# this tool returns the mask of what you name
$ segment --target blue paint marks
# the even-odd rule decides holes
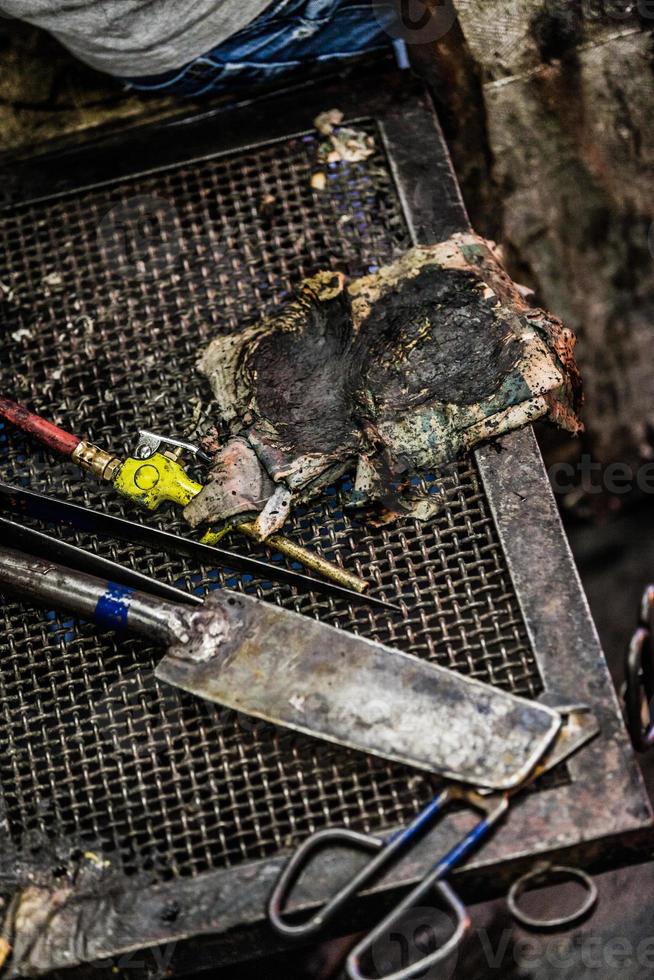
[[[126,628],[131,599],[136,590],[116,583],[108,582],[106,591],[99,599],[96,606],[94,617],[96,622],[101,626],[108,629],[119,630]]]
[[[75,627],[76,623],[74,619],[60,619],[59,613],[54,610],[48,610],[45,615],[48,622],[48,631],[53,634],[65,645],[73,641],[76,637]]]
[[[441,810],[447,799],[446,794],[442,793],[429,803],[407,827],[393,835],[388,841],[389,844],[401,838],[405,845],[411,842],[417,835],[423,831],[425,827]]]
[[[449,871],[464,859],[479,843],[488,833],[491,829],[491,825],[488,819],[484,818],[472,829],[468,835],[443,858],[439,861],[437,866],[441,869],[441,877],[445,877]]]

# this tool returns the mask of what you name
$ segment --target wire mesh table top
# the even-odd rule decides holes
[[[208,422],[209,392],[194,367],[199,351],[217,332],[239,330],[287,299],[302,278],[328,267],[359,276],[396,257],[411,243],[382,143],[367,161],[321,166],[316,159],[319,137],[310,134],[10,209],[0,227],[1,390],[123,456],[134,448],[139,427],[181,436]],[[154,681],[153,667],[163,652],[141,640],[98,634],[93,626],[6,600],[0,666],[0,778],[10,838],[17,856],[49,875],[85,851],[99,855],[123,874],[149,873],[154,879],[202,872],[264,857],[292,845],[316,827],[338,822],[373,831],[406,819],[433,793],[428,776],[250,721]],[[422,526],[410,519],[377,530],[342,508],[344,481],[311,506],[298,508],[287,528],[290,536],[371,579],[373,595],[403,601],[403,612],[388,615],[316,596],[295,596],[290,588],[220,569],[194,566],[129,544],[107,542],[71,532],[69,537],[137,569],[201,593],[224,585],[248,591],[526,696],[535,696],[543,688],[484,491],[472,458],[425,477],[427,489],[443,499],[438,515]],[[21,433],[0,427],[2,479],[138,519],[109,489],[43,453]],[[168,512],[155,518],[163,527],[182,529],[180,519]],[[319,168],[326,173],[325,191],[312,190],[311,175]],[[265,556],[264,551],[240,537],[230,546]]]

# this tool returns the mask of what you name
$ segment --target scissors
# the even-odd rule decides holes
[[[283,870],[269,900],[268,913],[275,932],[288,939],[305,940],[313,938],[364,888],[399,859],[430,825],[453,804],[461,802],[482,815],[476,824],[458,843],[436,861],[416,887],[354,948],[347,959],[346,970],[349,980],[371,980],[363,971],[363,964],[377,942],[396,930],[406,912],[418,905],[435,890],[452,914],[455,925],[453,933],[439,948],[406,967],[385,976],[382,980],[415,980],[428,970],[445,962],[461,943],[471,922],[466,908],[445,879],[488,835],[509,809],[511,797],[568,758],[599,733],[598,722],[587,707],[575,705],[557,708],[563,717],[563,724],[553,745],[526,780],[514,790],[501,793],[478,791],[456,784],[446,787],[403,829],[387,839],[361,833],[344,827],[319,830],[300,845]],[[289,922],[284,915],[293,887],[316,853],[330,846],[349,845],[373,852],[371,860],[309,919],[299,924]]]

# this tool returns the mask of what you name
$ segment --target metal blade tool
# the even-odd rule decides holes
[[[422,660],[248,596],[226,590],[215,591],[199,608],[182,605],[0,546],[0,590],[76,613],[109,629],[132,629],[169,648],[155,672],[159,679],[221,705],[285,727],[477,786],[504,791],[521,784],[555,738],[562,722],[558,712]]]

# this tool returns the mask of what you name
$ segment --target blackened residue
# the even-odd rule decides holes
[[[521,348],[508,323],[493,311],[494,299],[485,299],[476,277],[468,272],[429,266],[413,278],[405,280],[375,303],[362,328],[359,345],[362,349],[356,358],[363,366],[366,386],[373,396],[382,417],[434,400],[469,406],[495,393],[521,357]]]
[[[288,331],[278,329],[261,339],[248,362],[248,371],[255,376],[257,404],[259,413],[274,425],[285,443],[302,452],[312,451],[319,445],[322,452],[331,452],[352,444],[355,427],[352,421],[351,400],[351,380],[348,366],[352,323],[348,296],[344,289],[335,299],[310,302],[300,329]]]
[[[402,413],[424,403],[436,401],[468,406],[494,394],[521,358],[521,346],[506,320],[495,311],[496,299],[485,295],[474,273],[430,266],[413,277],[406,277],[375,302],[354,338],[350,301],[344,290],[333,299],[307,302],[304,314],[285,324],[282,317],[275,330],[261,339],[247,359],[247,370],[256,392],[257,413],[275,428],[284,447],[300,452],[339,452],[356,447],[369,421],[401,418]]]

